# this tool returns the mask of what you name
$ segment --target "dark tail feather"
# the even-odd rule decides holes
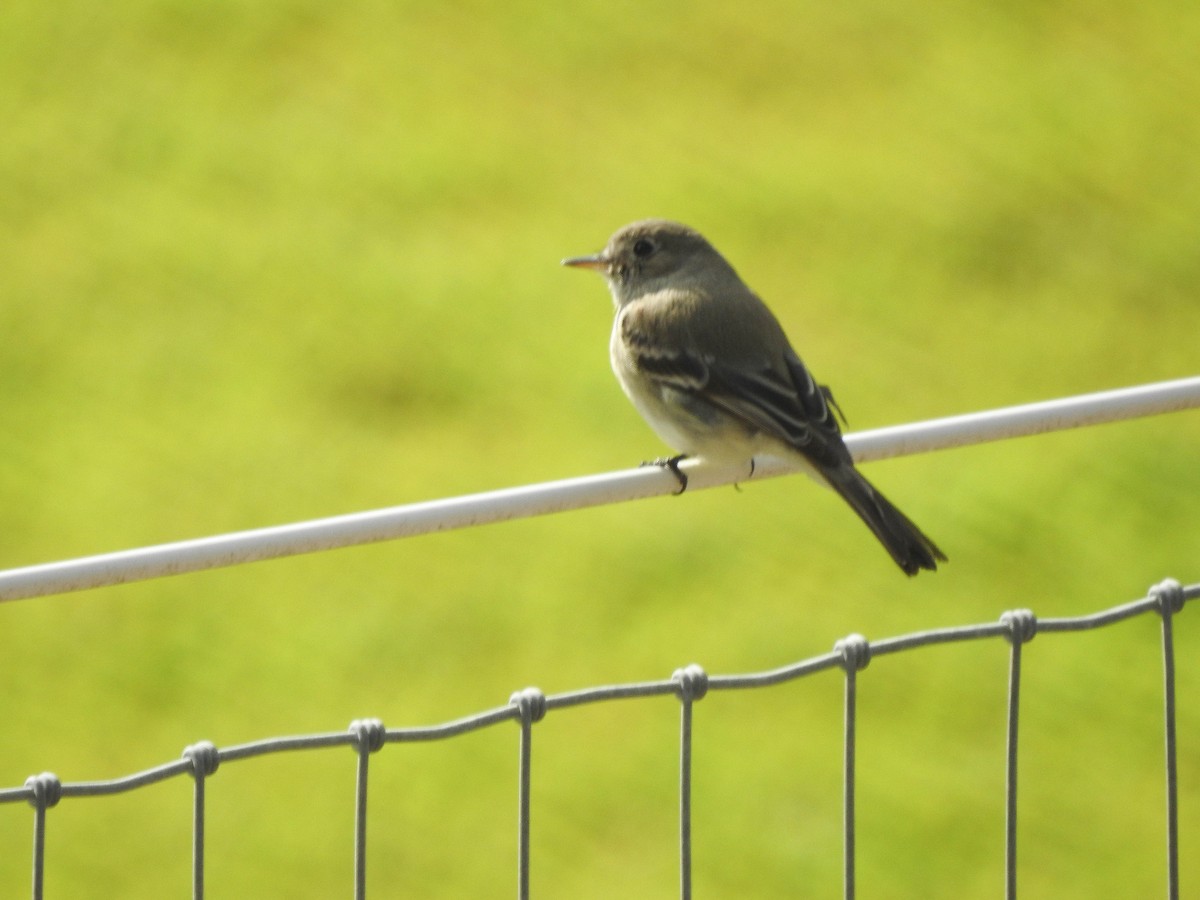
[[[938,561],[947,562],[947,556],[907,517],[851,466],[845,465],[832,472],[823,473],[830,485],[854,510],[870,529],[903,571],[911,577],[923,569],[936,572]]]

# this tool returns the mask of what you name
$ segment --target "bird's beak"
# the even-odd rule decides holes
[[[592,255],[569,258],[562,260],[561,264],[568,267],[587,268],[602,272],[608,269],[611,260],[602,251]]]

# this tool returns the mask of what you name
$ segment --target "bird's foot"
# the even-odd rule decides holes
[[[746,479],[752,479],[756,469],[755,460],[752,456],[749,462],[749,471]],[[740,482],[733,482],[734,491],[741,492],[742,490]]]
[[[684,493],[688,485],[688,478],[686,474],[680,470],[679,465],[683,460],[688,458],[687,454],[680,454],[675,456],[667,458],[657,458],[651,461],[644,461],[640,466],[657,466],[670,470],[679,483],[680,487],[676,494],[677,495]]]

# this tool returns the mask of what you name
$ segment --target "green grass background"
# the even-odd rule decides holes
[[[631,466],[664,450],[619,393],[605,357],[611,305],[597,278],[559,268],[560,257],[596,250],[619,225],[651,214],[682,219],[706,232],[773,307],[818,378],[833,385],[854,430],[1197,373],[1200,326],[1200,9],[1194,3],[770,2],[381,3],[8,0],[0,9],[0,566],[7,567]],[[761,670],[825,651],[852,630],[874,637],[995,618],[1008,607],[1069,616],[1137,597],[1164,575],[1199,580],[1200,415],[1187,413],[876,464],[867,473],[949,552],[946,570],[907,582],[837,498],[798,478],[2,606],[0,610],[0,786],[49,768],[69,780],[113,777],[177,757],[186,744],[338,729],[367,714],[396,726],[438,722],[499,704],[527,683],[550,691],[663,676],[693,660],[714,672]],[[1024,897],[1158,896],[1164,879],[1158,624],[1149,617],[1098,633],[1037,638],[1025,653],[1019,876]],[[994,897],[1001,889],[1005,644],[992,642],[877,659],[860,679],[859,886],[870,897]],[[695,876],[698,897],[836,896],[840,882],[840,679],[832,673],[768,691],[713,695],[696,708]],[[651,897],[675,892],[676,702],[666,699],[556,712],[536,729],[532,886],[540,897]],[[388,747],[372,762],[371,896],[505,896],[514,882],[516,730],[507,726],[440,745]],[[329,897],[350,893],[353,754],[342,750],[230,764],[209,782],[211,897]],[[117,799],[67,801],[49,815],[47,897],[186,896],[191,783],[183,778]],[[1183,883],[1200,882],[1200,633],[1189,609],[1178,621]],[[0,896],[28,891],[29,808],[0,807]]]

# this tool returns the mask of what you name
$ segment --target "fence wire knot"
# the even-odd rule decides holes
[[[33,808],[40,809],[45,809],[53,807],[60,801],[62,794],[62,784],[60,780],[54,773],[47,772],[31,776],[25,780],[25,787],[31,789],[33,794],[28,801]]]
[[[519,717],[522,724],[531,724],[541,721],[545,716],[547,709],[546,695],[539,689],[535,687],[528,687],[512,694],[509,703],[517,708]]]
[[[195,777],[203,778],[213,775],[217,770],[220,762],[218,749],[212,742],[205,740],[188,746],[184,750],[182,756],[191,763],[192,769],[191,774]]]
[[[1149,595],[1157,602],[1160,614],[1164,615],[1173,615],[1178,613],[1183,609],[1185,598],[1183,587],[1180,582],[1172,578],[1168,578],[1150,588]]]
[[[385,742],[386,730],[382,721],[377,718],[368,718],[364,719],[356,719],[351,722],[348,730],[354,737],[354,747],[360,750],[365,747],[368,752],[373,753],[381,749]]]
[[[1031,641],[1037,634],[1037,619],[1034,613],[1028,609],[1015,609],[1004,612],[1000,617],[1000,621],[1007,629],[1005,637],[1012,644],[1021,644]]]
[[[708,675],[700,665],[694,663],[675,670],[671,676],[677,687],[677,692],[681,701],[688,703],[700,700],[705,696],[708,690]]]
[[[840,655],[842,668],[849,672],[855,672],[865,669],[870,661],[870,645],[868,641],[863,635],[855,633],[837,641],[834,646],[834,652]]]

